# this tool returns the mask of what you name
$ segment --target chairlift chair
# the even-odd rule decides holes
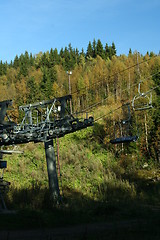
[[[138,138],[138,136],[125,136],[123,137],[124,136],[110,140],[110,143],[114,144],[125,143],[136,142]]]
[[[152,93],[151,91],[145,92],[141,92],[140,88],[142,81],[140,81],[138,85],[138,94],[135,96],[134,97],[132,101],[132,106],[134,111],[146,110],[149,109],[153,108],[152,103]]]
[[[132,127],[133,129],[131,122],[131,115],[130,110],[130,106],[128,103],[125,105],[123,105],[127,107],[127,113],[128,117],[116,123],[114,128],[115,132],[115,138],[110,140],[110,143],[115,144],[126,143],[135,142],[138,138],[138,136],[136,135],[132,135]]]

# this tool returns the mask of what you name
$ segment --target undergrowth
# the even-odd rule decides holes
[[[89,128],[69,135],[59,139],[59,147],[61,178],[59,184],[63,203],[55,207],[52,206],[49,193],[47,169],[45,156],[44,143],[30,143],[19,147],[25,153],[17,155],[5,156],[8,161],[8,166],[5,172],[4,176],[6,180],[11,182],[10,190],[5,197],[6,203],[9,209],[16,210],[22,212],[26,211],[36,213],[34,211],[43,213],[41,217],[42,222],[46,221],[46,226],[50,225],[49,220],[47,220],[46,213],[49,219],[52,218],[51,213],[58,214],[61,222],[63,216],[68,219],[67,222],[95,221],[99,220],[102,221],[106,219],[123,216],[127,217],[131,215],[137,217],[139,211],[137,206],[146,205],[159,205],[160,193],[160,186],[159,181],[160,173],[157,167],[152,167],[142,168],[139,164],[136,154],[122,154],[118,157],[115,156],[114,151],[108,151],[107,147],[101,139],[96,138],[95,128]],[[70,218],[72,215],[72,221]],[[56,222],[52,220],[52,223]]]

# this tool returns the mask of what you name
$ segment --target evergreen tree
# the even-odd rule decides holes
[[[65,47],[63,55],[64,57],[64,62],[63,67],[64,65],[65,70],[69,70],[70,69],[71,71],[70,61],[71,57],[70,52],[69,52],[67,47]]]
[[[64,51],[62,47],[59,54],[60,58],[63,58],[64,56]]]
[[[84,49],[82,48],[80,55],[83,55],[85,57]]]
[[[43,53],[42,57],[41,58],[41,66],[45,67],[49,67],[49,60],[46,53]]]
[[[3,64],[3,71],[6,76],[8,65],[7,60],[6,63]]]
[[[129,55],[132,55],[132,51],[130,47],[129,51]]]
[[[51,83],[51,85],[55,82],[57,81],[57,72],[55,68],[56,67],[53,67],[48,70],[49,79]]]
[[[97,55],[98,55],[104,59],[104,51],[103,46],[100,40],[101,39],[98,39],[97,44]]]
[[[4,75],[3,74],[3,64],[1,59],[0,66],[0,76]]]
[[[112,49],[112,56],[116,55],[116,48],[114,42],[112,42],[112,47],[111,45]]]
[[[16,70],[19,66],[19,59],[17,54],[14,59],[13,65],[15,69],[16,67]]]
[[[70,71],[72,68],[73,70],[76,63],[76,53],[75,49],[72,48],[71,44],[69,44],[68,51],[69,49],[70,59],[70,65],[69,63],[70,67]]]
[[[30,64],[30,59],[29,55],[27,51],[25,51],[24,57],[24,61],[27,66],[28,68]]]
[[[78,49],[79,48],[76,48],[75,53],[75,63],[78,64],[79,63],[79,59],[80,55]]]
[[[28,52],[25,52],[25,55],[21,54],[19,58],[19,64],[20,70],[19,74],[21,75],[21,74],[26,77],[28,75],[29,61],[29,57]]]
[[[32,77],[28,79],[27,84],[28,95],[27,93],[29,102],[34,102],[38,100],[39,92],[38,86],[35,82],[35,81],[34,77]]]
[[[108,59],[110,54],[109,53],[109,47],[107,43],[106,42],[105,49],[105,59]]]
[[[30,65],[29,63],[30,66],[34,66],[34,61],[35,59],[32,55],[32,53],[30,53],[29,61]]]
[[[94,39],[92,44],[93,52],[93,58],[96,58],[97,54],[97,44],[95,39]]]
[[[58,51],[56,47],[53,51],[52,47],[49,54],[49,62],[51,67],[55,66],[55,65],[59,64],[59,60],[60,62]]]
[[[41,96],[42,98],[49,97],[51,94],[52,89],[51,82],[49,77],[48,68],[45,66],[42,71],[43,71],[43,77],[40,84]]]
[[[112,49],[112,48],[113,47],[109,46],[108,51],[108,55],[109,59],[112,59],[113,54]]]
[[[93,57],[93,50],[91,42],[89,40],[89,42],[86,53],[86,58]]]

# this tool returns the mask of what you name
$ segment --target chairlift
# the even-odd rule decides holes
[[[138,138],[138,136],[125,136],[123,137],[124,136],[110,140],[110,143],[114,144],[125,143],[136,142]]]
[[[114,128],[114,132],[115,138],[110,140],[110,143],[114,144],[127,143],[133,142],[137,141],[138,137],[137,135],[132,135],[133,129],[132,125],[131,120],[130,106],[128,102],[127,104],[124,105],[123,111],[124,113],[124,108],[125,110],[127,106],[127,117],[124,119],[115,123]]]
[[[138,85],[138,94],[135,96],[134,97],[132,101],[132,106],[134,111],[146,110],[152,108],[153,108],[152,103],[152,91],[145,92],[141,92],[140,88],[141,86],[142,81],[140,81]]]

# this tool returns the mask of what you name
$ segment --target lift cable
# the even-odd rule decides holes
[[[104,101],[110,98],[116,94],[112,94],[104,98],[100,101],[89,106],[81,111],[81,112],[85,112],[93,108],[98,106],[98,105],[102,104],[102,101]],[[146,80],[151,78],[151,77],[155,76],[160,73],[160,71],[158,71],[158,72],[153,74],[143,80],[142,82],[144,82],[145,79],[146,82]],[[140,83],[136,83],[130,86],[130,88],[132,88]],[[126,89],[128,88],[126,88],[122,90],[122,93],[128,90]],[[155,89],[153,88],[154,89],[145,93],[147,94]]]
[[[115,109],[114,109],[103,115],[95,119],[94,118],[94,122],[96,122],[100,120],[101,119],[102,119],[108,115],[113,113],[114,112],[118,110],[128,103],[132,103],[133,100],[130,101],[125,103]],[[160,88],[160,84],[158,85],[157,85],[148,91],[149,92],[150,92],[158,88],[159,86]]]
[[[159,57],[157,55],[155,56],[149,58],[149,59],[141,61],[140,63],[137,63],[131,66],[129,66],[129,67],[124,69],[109,76],[108,79],[110,77],[111,78],[115,76],[115,74],[121,74],[126,71],[142,64],[148,62],[154,58]],[[102,82],[104,80],[100,80],[98,81],[93,83],[89,85],[82,88],[80,89],[82,90],[87,88],[91,88],[90,87],[98,84]],[[71,94],[73,95],[79,93],[79,91],[76,91]]]

